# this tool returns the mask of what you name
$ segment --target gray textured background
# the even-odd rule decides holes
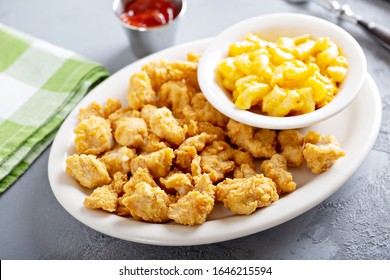
[[[265,231],[249,236],[229,241],[208,245],[180,247],[162,247],[133,243],[106,236],[78,222],[63,209],[52,194],[47,176],[47,162],[50,148],[46,150],[24,175],[10,189],[0,196],[0,259],[7,259],[390,259],[390,154],[390,52],[379,46],[366,34],[350,23],[340,24],[356,38],[363,48],[368,60],[368,70],[376,82],[381,93],[383,105],[383,118],[379,136],[374,147],[363,164],[338,192],[311,210],[290,221]],[[111,0],[11,0],[0,0],[0,22],[55,44],[72,50],[103,64],[113,73],[136,59],[129,50],[128,43],[111,12]],[[280,0],[188,0],[188,10],[181,23],[177,43],[213,36],[228,26],[242,19],[272,12],[299,12],[316,16],[337,22],[335,17],[313,4],[294,6]],[[383,0],[352,0],[348,2],[357,13],[390,27],[390,3]]]

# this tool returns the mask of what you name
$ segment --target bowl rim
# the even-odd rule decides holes
[[[254,17],[241,21],[227,28],[217,35],[203,53],[199,62],[198,69],[198,79],[201,90],[212,106],[222,113],[230,118],[242,123],[255,127],[271,129],[293,129],[306,127],[322,121],[342,111],[354,100],[363,84],[367,71],[367,63],[363,50],[357,41],[345,30],[333,23],[321,18],[304,14],[296,13],[274,13]],[[259,31],[264,30],[264,27],[255,27],[261,24],[266,24],[268,29],[278,27],[280,28],[287,23],[292,23],[293,26],[299,26],[313,24],[308,28],[314,28],[325,34],[320,37],[331,37],[332,41],[337,40],[336,44],[342,49],[343,55],[347,56],[349,65],[347,78],[343,82],[334,100],[325,106],[312,112],[303,115],[284,117],[274,117],[258,114],[245,110],[238,109],[234,104],[227,96],[226,91],[218,84],[216,76],[216,70],[217,64],[222,58],[226,56],[228,47],[232,42],[237,41],[236,37],[241,36],[241,39],[255,28],[259,29]],[[340,42],[344,45],[348,45],[348,49],[339,46]],[[282,31],[291,33],[291,26],[289,31]],[[299,34],[309,33],[304,31]],[[352,62],[349,58],[353,57]]]

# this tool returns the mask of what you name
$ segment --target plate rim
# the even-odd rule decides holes
[[[55,149],[61,142],[62,132],[83,103],[93,98],[93,92],[97,92],[101,88],[103,84],[108,84],[113,77],[118,77],[134,67],[156,58],[179,49],[187,49],[195,46],[205,48],[213,38],[206,38],[178,45],[151,55],[136,61],[126,66],[119,70],[92,90],[72,111],[61,126],[52,144],[48,161],[48,174],[50,186],[53,193],[60,205],[72,216],[80,222],[97,231],[119,239],[140,243],[153,245],[172,246],[184,246],[208,244],[230,240],[254,234],[279,225],[296,217],[311,209],[326,199],[340,188],[353,174],[357,170],[372,148],[378,135],[381,122],[382,112],[381,99],[379,91],[372,77],[367,72],[367,74],[362,90],[366,87],[370,88],[369,94],[374,104],[374,109],[373,121],[369,135],[358,156],[354,158],[353,168],[349,168],[347,173],[333,187],[328,189],[322,196],[300,206],[293,212],[282,215],[278,214],[276,218],[260,226],[256,225],[248,228],[248,224],[255,222],[258,215],[253,214],[248,216],[234,216],[228,217],[229,221],[233,221],[245,218],[245,227],[233,230],[223,234],[217,234],[212,231],[221,231],[220,226],[226,223],[225,219],[208,221],[203,225],[191,227],[190,233],[188,233],[188,227],[182,225],[170,224],[153,224],[135,221],[112,214],[94,210],[87,209],[81,204],[78,209],[70,209],[63,200],[56,184],[61,175],[67,176],[64,169],[61,173],[50,167],[58,165],[58,160],[62,160],[60,167],[64,166],[67,151],[58,157],[59,151]],[[119,218],[125,221],[129,230],[134,230],[131,224],[138,223],[135,229],[138,235],[134,236],[126,234],[122,230],[118,233],[104,227],[95,224],[95,219],[99,219],[103,216],[107,221],[111,222],[120,227],[124,226],[116,220]],[[176,235],[172,238],[165,239],[151,238],[141,234],[143,230],[152,231],[156,230],[160,231],[164,234],[172,234],[172,228],[174,228]],[[262,213],[272,212],[273,207],[272,203],[269,207],[261,209]],[[200,236],[195,233],[204,232],[206,231],[213,232],[210,236],[205,235]],[[295,191],[284,198],[294,197]],[[85,217],[85,211],[90,215]],[[177,237],[180,233],[181,238]],[[92,220],[90,216],[94,217]]]

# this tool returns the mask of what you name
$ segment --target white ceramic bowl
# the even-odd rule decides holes
[[[348,32],[334,24],[322,19],[308,15],[285,13],[265,15],[248,19],[231,26],[217,36],[211,43],[203,54],[198,67],[198,77],[201,89],[208,101],[220,112],[239,122],[256,127],[275,129],[289,129],[306,127],[322,121],[340,112],[350,104],[358,94],[367,74],[367,66],[365,56],[359,44]],[[216,77],[217,66],[220,61],[227,56],[229,47],[233,42],[241,40],[249,33],[259,33],[263,39],[274,41],[283,36],[292,37],[305,34],[310,34],[315,38],[328,37],[342,50],[342,54],[347,58],[349,64],[347,78],[341,83],[338,94],[331,103],[313,112],[297,116],[285,117],[273,117],[257,114],[249,111],[238,109],[232,101],[230,95],[222,86]]]

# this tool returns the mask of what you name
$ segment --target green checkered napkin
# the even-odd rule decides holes
[[[61,123],[72,109],[88,91],[108,76],[106,70],[98,64],[88,61],[72,52],[47,43],[0,24],[0,194],[14,183],[40,154],[52,141]]]

